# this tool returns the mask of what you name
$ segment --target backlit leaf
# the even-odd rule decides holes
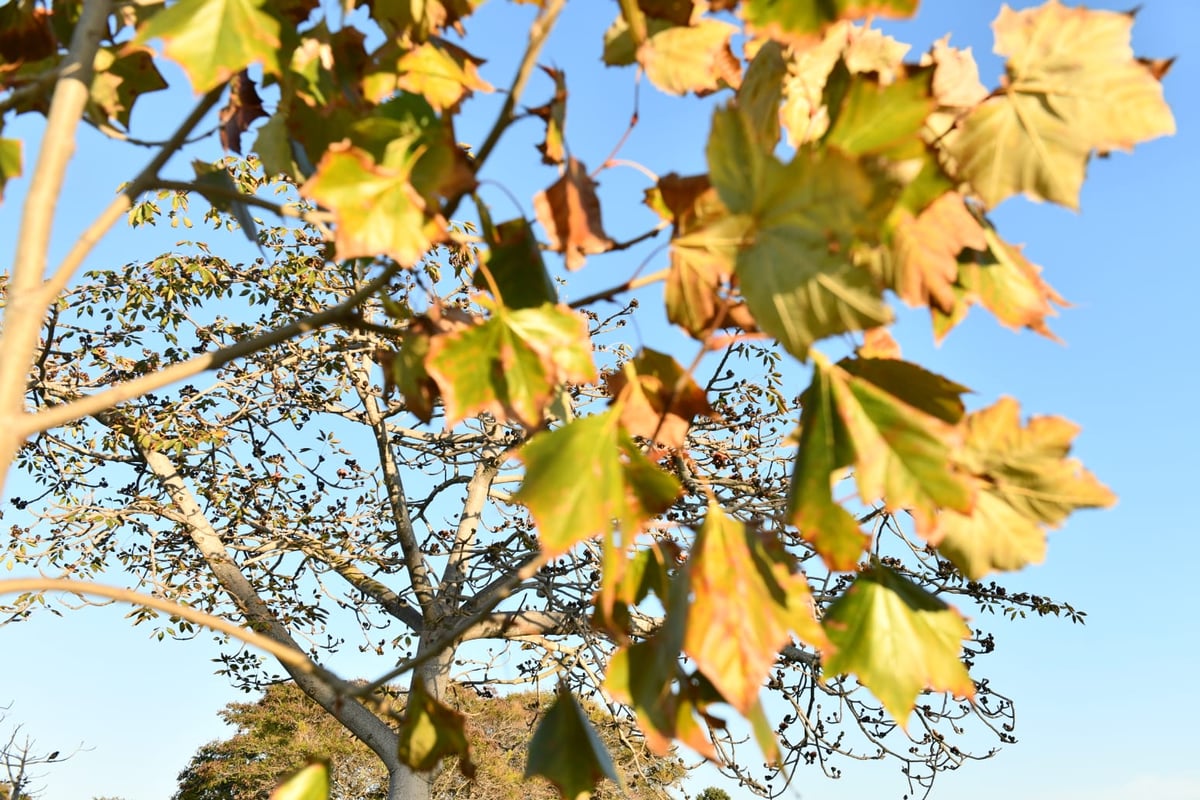
[[[398,756],[402,763],[419,772],[427,772],[437,768],[444,757],[458,756],[459,769],[468,780],[474,776],[475,767],[470,758],[470,747],[466,736],[463,715],[440,702],[429,693],[422,678],[414,678],[407,700],[404,717],[398,731]]]
[[[22,176],[22,144],[21,140],[0,138],[0,200],[3,200],[3,190],[8,180]]]
[[[930,68],[917,68],[885,85],[876,74],[853,74],[841,63],[830,76],[830,83],[840,84],[834,87],[827,83],[825,99],[832,124],[824,140],[829,145],[854,155],[882,154],[897,159],[917,157],[925,150],[918,136],[935,104],[930,90],[934,71]],[[833,96],[837,102],[830,106]]]
[[[1162,87],[1154,71],[1134,58],[1130,43],[1132,14],[1066,7],[1053,0],[1038,8],[1019,11],[1004,7],[994,25],[997,53],[1008,56],[1006,86],[971,112],[962,123],[961,132],[945,141],[960,171],[990,208],[1015,193],[1076,208],[1087,161],[1092,152],[1131,148],[1134,144],[1175,132],[1174,119],[1162,96]]]
[[[139,96],[168,88],[167,84],[155,65],[152,54],[146,49],[136,48],[123,49],[119,54],[114,48],[102,48],[97,52],[94,64],[95,71],[90,93],[88,112],[94,121],[101,123],[112,120],[127,128],[133,106]]]
[[[966,247],[980,252],[988,248],[984,230],[955,191],[941,196],[915,217],[905,209],[897,208],[889,222],[891,229],[891,287],[901,299],[912,306],[933,306],[945,312],[951,311],[959,300],[954,288],[959,274],[958,256]]]
[[[555,700],[541,720],[530,742],[525,777],[542,776],[559,788],[562,797],[568,800],[590,797],[600,780],[607,778],[620,786],[622,782],[610,755],[579,704],[565,684],[560,684]]]
[[[268,73],[280,74],[278,51],[281,46],[282,22],[270,12],[270,4],[265,0],[179,0],[154,15],[137,33],[130,46],[135,47],[157,38],[163,39],[165,55],[180,64],[188,75],[196,92],[202,93],[226,81],[251,64],[261,63]]]
[[[255,119],[267,116],[254,84],[247,71],[243,70],[233,77],[230,83],[229,97],[226,106],[219,111],[220,131],[220,140],[223,148],[241,154],[241,136]]]
[[[607,374],[606,380],[614,405],[619,409],[621,424],[631,435],[638,436],[675,448],[682,446],[695,415],[712,415],[705,393],[675,359],[667,355],[644,347],[637,357],[625,363],[621,369]]]
[[[738,253],[736,270],[742,294],[757,324],[798,358],[806,358],[808,347],[817,340],[834,334],[874,327],[891,319],[873,274],[853,261],[853,248],[872,215],[877,215],[875,185],[859,163],[831,150],[799,151],[790,164],[783,164],[762,149],[744,116],[736,108],[717,111],[708,148],[710,179],[730,212],[749,215],[754,221],[747,243]]]
[[[534,198],[534,206],[537,218],[546,232],[551,250],[564,253],[566,268],[574,270],[582,267],[587,255],[601,253],[612,248],[613,242],[603,231],[599,201],[595,192],[596,184],[588,174],[583,164],[576,159],[570,158],[565,172],[559,180]]]
[[[730,50],[730,39],[737,29],[729,23],[705,18],[694,25],[669,27],[652,35],[637,51],[637,58],[652,83],[664,92],[680,95],[690,92],[705,93],[717,90],[723,81],[735,87],[740,84],[740,66]]]
[[[445,406],[446,424],[451,426],[471,415],[489,411],[501,419],[512,419],[532,429],[542,425],[545,411],[555,397],[557,388],[564,383],[593,381],[597,377],[585,318],[565,307],[546,304],[540,307],[509,310],[497,306],[487,321],[435,339],[431,345],[426,369],[440,387]]]
[[[778,0],[742,0],[741,13],[747,24],[755,32],[785,42],[802,43],[809,42],[839,20],[858,19],[870,16],[894,18],[903,18],[913,15],[919,0],[791,0],[785,3]]]
[[[417,41],[425,41],[431,36],[440,34],[448,28],[456,26],[479,6],[484,0],[369,0],[372,17],[396,38],[413,39]]]
[[[363,77],[363,91],[371,100],[380,101],[401,90],[421,95],[437,110],[455,108],[475,91],[490,92],[494,88],[480,76],[478,67],[485,63],[456,45],[436,37],[411,48],[402,50],[392,46],[375,56],[376,66]]]
[[[553,81],[555,90],[551,100],[540,106],[528,109],[529,113],[541,118],[546,123],[546,133],[544,141],[537,146],[542,155],[542,163],[554,165],[563,163],[565,156],[565,126],[567,91],[565,75],[563,71],[543,66],[542,70]]]
[[[878,697],[884,707],[901,726],[905,728],[918,695],[925,689],[948,692],[958,697],[973,698],[975,685],[961,660],[963,642],[971,633],[958,611],[886,567],[876,565],[857,575],[851,587],[826,610],[824,626],[835,650],[821,662],[825,675],[852,674]]]
[[[684,651],[729,703],[746,715],[756,708],[760,692],[781,648],[790,643],[793,631],[808,646],[825,651],[830,645],[816,618],[807,579],[779,543],[727,516],[719,506],[710,503],[706,518],[693,546],[690,572],[693,600],[689,608]]]
[[[1035,417],[1022,427],[1017,401],[1005,397],[992,406],[968,416],[964,464],[980,480],[980,503],[971,515],[947,511],[939,517],[936,530],[927,538],[969,578],[976,580],[995,570],[1010,570],[1041,561],[1045,550],[1045,527],[1057,527],[1076,509],[1109,507],[1116,497],[1076,460],[1067,457],[1078,427],[1058,417]]]
[[[331,146],[317,168],[316,173],[300,188],[303,195],[331,209],[337,220],[335,239],[338,257],[342,259],[385,254],[404,265],[414,265],[434,243],[445,237],[445,220],[435,211],[427,216],[427,203],[411,182],[413,168],[421,154],[408,149],[406,142],[397,139],[383,164],[376,163],[370,154],[346,142]]]
[[[491,285],[483,270],[484,266],[502,295],[504,305],[513,309],[530,308],[557,302],[557,290],[547,271],[536,239],[528,221],[522,217],[493,226],[488,219],[483,226],[488,247],[481,267],[474,276],[473,283],[477,288],[491,290]]]
[[[283,781],[272,790],[269,800],[329,800],[330,787],[329,770],[328,764],[323,761],[317,761],[307,765]]]
[[[536,435],[519,451],[518,456],[525,464],[525,476],[514,499],[527,507],[536,522],[542,549],[551,557],[567,552],[578,542],[613,531],[615,521],[626,538],[632,537],[647,520],[667,509],[677,497],[680,486],[673,477],[663,472],[643,455],[620,427],[617,412],[611,410],[602,414],[579,418],[555,430]]]

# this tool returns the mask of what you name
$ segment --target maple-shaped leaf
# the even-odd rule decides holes
[[[123,49],[119,54],[115,48],[100,48],[97,52],[94,63],[94,75],[90,92],[88,111],[89,117],[96,123],[103,123],[113,119],[123,127],[128,128],[132,107],[138,96],[168,88],[167,84],[155,65],[152,55],[148,50],[139,48]]]
[[[8,180],[22,176],[22,140],[0,138],[0,200],[3,200],[3,191]]]
[[[261,63],[266,72],[277,75],[282,73],[278,59],[284,23],[272,13],[268,0],[180,0],[152,16],[139,30],[129,46],[138,47],[153,39],[163,39],[164,54],[183,68],[197,93],[202,93],[226,81],[251,64]]]
[[[888,568],[877,564],[858,574],[849,589],[825,610],[824,627],[835,650],[821,661],[824,675],[851,674],[872,691],[899,725],[905,728],[917,697],[925,689],[948,692],[963,698],[973,698],[976,687],[961,659],[963,640],[970,636],[970,630],[957,610]]]
[[[959,49],[949,45],[949,36],[945,36],[934,43],[929,51],[921,59],[922,65],[934,65],[932,90],[939,107],[951,109],[968,109],[983,101],[989,92],[979,79],[979,71],[971,48]]]
[[[972,111],[961,123],[960,131],[944,140],[961,176],[967,179],[989,208],[1016,193],[1076,208],[1087,161],[1092,152],[1131,148],[1134,144],[1175,132],[1173,116],[1163,97],[1161,84],[1152,70],[1134,58],[1130,43],[1133,14],[1070,8],[1052,0],[1039,8],[1015,11],[1005,6],[994,24],[997,53],[1008,56],[1006,85]]]
[[[548,188],[534,196],[534,207],[537,218],[546,232],[551,250],[563,253],[567,268],[572,270],[581,269],[588,255],[601,253],[611,249],[614,243],[603,231],[600,204],[595,191],[597,183],[588,175],[585,165],[571,156],[561,178]]]
[[[716,91],[724,83],[735,88],[741,84],[740,65],[730,49],[730,39],[738,29],[729,23],[705,17],[693,25],[668,27],[649,37],[637,50],[637,58],[651,83],[666,93],[680,95],[691,92],[704,94]]]
[[[954,287],[959,275],[959,254],[967,248],[981,252],[988,247],[985,232],[976,218],[967,208],[961,195],[948,191],[915,216],[899,205],[888,222],[891,230],[890,253],[891,278],[889,284],[899,297],[911,306],[931,306],[948,313],[954,308],[959,299]]]
[[[767,148],[773,149],[781,136],[780,115],[784,80],[788,74],[788,64],[781,44],[772,40],[762,44],[749,66],[741,86],[737,88],[736,104]]]
[[[565,683],[560,683],[555,699],[539,723],[529,744],[525,777],[542,776],[557,786],[564,800],[576,800],[590,798],[600,780],[607,778],[623,788],[623,782],[604,744]]]
[[[830,117],[830,127],[823,141],[828,145],[854,155],[883,155],[898,160],[919,157],[925,148],[918,135],[935,106],[931,88],[934,71],[931,67],[913,69],[885,84],[877,74],[852,73],[844,61],[838,61],[826,82],[823,98]]]
[[[514,499],[528,508],[537,526],[542,550],[551,558],[569,551],[575,544],[598,535],[611,533],[615,520],[627,541],[650,519],[670,507],[680,491],[679,483],[644,456],[620,426],[618,412],[611,410],[602,414],[578,418],[560,428],[534,436],[517,454],[525,466],[524,480]]]
[[[442,39],[435,37],[412,48],[402,49],[391,41],[374,56],[375,65],[363,78],[363,91],[369,99],[378,102],[401,90],[421,95],[437,110],[454,109],[475,91],[490,92],[494,88],[479,75],[479,68],[484,62],[456,45]]]
[[[533,308],[548,303],[557,303],[557,290],[547,271],[535,236],[528,221],[522,217],[493,226],[485,211],[481,207],[485,240],[488,246],[480,266],[473,278],[473,283],[477,288],[498,291],[504,305],[510,309]]]
[[[501,419],[511,419],[533,430],[543,424],[545,411],[556,397],[556,389],[563,384],[595,380],[597,375],[584,317],[564,306],[545,305],[535,308],[510,309],[487,302],[494,312],[488,321],[433,339],[426,365],[429,375],[438,383],[444,402],[447,428],[473,414],[491,412]]]
[[[329,800],[330,790],[329,764],[323,760],[315,760],[284,779],[272,790],[268,800]]]
[[[865,504],[882,500],[890,510],[906,509],[912,514],[918,530],[926,534],[934,528],[938,511],[947,508],[969,512],[973,502],[972,482],[953,466],[951,457],[963,436],[957,425],[964,412],[960,395],[967,389],[908,362],[892,359],[846,359],[833,365],[820,356],[816,359],[813,381],[802,396],[801,433],[789,506],[795,523],[832,569],[849,569],[861,553],[863,538],[847,511],[839,513],[829,494],[831,472],[853,465],[860,498]]]
[[[754,220],[746,244],[738,251],[736,272],[741,292],[759,328],[776,338],[792,354],[804,359],[812,342],[829,335],[873,327],[891,320],[874,275],[854,260],[854,246],[871,237],[870,220],[881,213],[876,183],[856,160],[832,150],[802,150],[786,165],[760,145],[747,119],[737,108],[727,108],[716,113],[707,150],[711,181],[730,212],[746,215]]]
[[[302,195],[332,209],[336,220],[335,243],[339,259],[385,254],[403,265],[414,265],[434,244],[445,237],[446,223],[438,212],[428,212],[426,200],[412,184],[412,170],[422,153],[411,150],[407,141],[397,140],[392,144],[383,163],[377,163],[369,153],[350,144],[348,140],[331,146],[318,165],[315,173],[300,189]]]
[[[674,448],[681,448],[695,415],[713,415],[704,391],[673,357],[644,347],[637,357],[626,362],[621,369],[607,374],[606,382],[615,407],[619,410],[621,424],[629,433]]]
[[[542,163],[553,165],[562,164],[566,156],[565,147],[565,127],[567,91],[565,73],[557,69],[541,66],[542,71],[554,82],[555,91],[550,101],[539,106],[527,109],[529,113],[542,119],[546,125],[546,134],[544,140],[537,146],[542,155]]]
[[[476,768],[470,758],[470,748],[466,735],[463,715],[440,702],[429,693],[422,678],[415,677],[408,697],[404,716],[398,731],[398,755],[401,762],[416,771],[427,772],[437,768],[442,759],[448,756],[458,756],[459,769],[466,778],[472,779]]]
[[[987,245],[984,251],[966,250],[960,256],[954,306],[946,312],[933,308],[934,333],[939,341],[965,317],[970,305],[977,303],[990,310],[1001,324],[1014,329],[1027,328],[1049,338],[1058,340],[1046,323],[1047,318],[1057,315],[1055,306],[1063,306],[1067,303],[1041,276],[1041,268],[1026,259],[1019,248],[1002,241],[992,226],[985,224],[982,231]]]
[[[704,524],[698,532],[692,550],[690,574],[693,599],[689,608],[684,651],[728,702],[745,715],[757,705],[760,692],[780,650],[791,641],[792,631],[808,646],[827,652],[830,645],[816,617],[808,581],[779,542],[748,528],[728,515],[716,504],[710,503]]]
[[[227,103],[220,111],[218,117],[220,124],[220,140],[223,148],[241,154],[241,136],[257,118],[268,116],[263,106],[262,101],[248,72],[244,70],[233,77],[230,83],[229,97]]]
[[[907,18],[915,12],[919,0],[794,0],[790,2],[775,0],[742,0],[740,13],[752,32],[788,43],[802,44],[810,43],[826,29],[841,20],[859,19],[870,16],[893,18]]]
[[[883,85],[890,84],[903,69],[902,61],[909,47],[873,28],[866,28],[841,21],[828,29],[819,41],[809,46],[792,48],[783,89],[784,101],[780,116],[788,133],[788,142],[793,146],[820,139],[826,134],[830,119],[829,110],[825,105],[825,90],[828,79],[836,64],[841,61],[851,74],[870,73]]]
[[[482,4],[483,0],[369,0],[365,3],[370,9],[371,15],[393,38],[423,41],[452,27],[459,27],[460,21]]]
[[[993,570],[1013,570],[1043,560],[1046,544],[1045,527],[1057,527],[1076,509],[1109,507],[1116,497],[1076,460],[1067,457],[1078,427],[1058,417],[1035,417],[1022,427],[1018,403],[1013,398],[1003,398],[991,407],[972,413],[967,419],[967,436],[964,451],[964,465],[979,479],[980,493],[977,505],[971,515],[948,511],[939,516],[937,527],[927,538],[969,578],[976,581]]]

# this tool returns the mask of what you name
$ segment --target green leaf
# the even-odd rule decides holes
[[[288,127],[286,113],[281,109],[276,111],[258,131],[252,150],[262,161],[264,173],[269,176],[285,175],[301,182],[308,177],[297,163],[293,148],[293,142]]]
[[[730,212],[750,215],[756,222],[737,258],[737,274],[745,301],[757,324],[798,358],[806,358],[809,346],[821,337],[874,327],[888,322],[891,316],[872,273],[854,261],[854,249],[861,240],[871,238],[870,220],[880,214],[878,188],[858,162],[831,150],[802,150],[785,166],[762,147],[744,114],[729,107],[716,113],[707,152],[712,183]]]
[[[692,547],[691,586],[693,597],[688,613],[684,650],[730,705],[747,715],[757,706],[759,695],[781,648],[791,643],[790,632],[795,632],[807,645],[824,651],[830,645],[817,620],[807,579],[781,545],[726,515],[720,507],[710,502],[707,515]]]
[[[542,426],[545,411],[556,395],[556,389],[563,383],[594,381],[597,377],[585,318],[565,307],[546,304],[540,307],[511,310],[496,306],[491,320],[436,338],[431,345],[426,369],[440,387],[445,404],[446,424],[450,426],[472,414],[488,411],[503,419],[513,419],[532,429]]]
[[[409,149],[410,142],[401,139],[393,142],[383,163],[377,163],[369,153],[346,142],[332,145],[319,164],[316,172],[301,188],[301,194],[331,209],[337,221],[335,240],[338,258],[371,257],[384,254],[405,265],[415,264],[445,233],[445,220],[435,211],[428,213],[426,200],[414,187],[411,179],[414,165],[422,154]]]
[[[269,800],[329,800],[330,792],[329,765],[323,761],[317,761],[307,765],[283,781],[271,792]]]
[[[115,121],[127,130],[133,106],[139,96],[166,89],[167,83],[156,67],[151,53],[146,50],[126,48],[119,53],[113,48],[100,48],[95,59],[95,72],[90,92],[88,113],[95,122]]]
[[[861,501],[867,504],[882,500],[888,509],[908,509],[922,534],[933,530],[939,510],[950,508],[965,512],[972,508],[973,484],[952,465],[951,457],[962,436],[956,424],[964,412],[960,397],[965,388],[907,362],[890,359],[847,359],[834,366],[818,357],[812,383],[802,397],[801,434],[790,500],[793,521],[833,569],[851,569],[861,554],[863,538],[851,516],[833,503],[829,482],[834,471],[853,465]]]
[[[934,67],[917,68],[887,84],[883,83],[877,74],[851,74],[843,62],[839,62],[826,85],[826,103],[831,119],[831,126],[824,140],[826,144],[853,155],[883,155],[896,160],[920,157],[926,148],[918,136],[935,105],[931,89]]]
[[[238,188],[229,174],[224,168],[194,159],[192,164],[196,177],[196,183],[200,191],[214,208],[233,214],[244,234],[252,242],[257,242],[257,227],[249,208],[245,203],[232,199],[231,195],[237,196]],[[205,192],[206,188],[214,190],[210,193]]]
[[[1038,8],[1017,11],[1004,7],[994,24],[997,54],[1008,55],[1006,87],[974,109],[962,122],[960,134],[946,138],[947,149],[958,163],[958,173],[969,181],[989,208],[1017,193],[1075,208],[1090,152],[1132,148],[1135,143],[1174,133],[1174,119],[1164,100],[1160,83],[1151,69],[1134,58],[1130,43],[1133,14],[1065,7],[1053,0]]]
[[[156,38],[163,39],[165,55],[180,64],[188,75],[196,92],[202,93],[226,81],[252,63],[262,63],[267,72],[278,75],[281,71],[278,51],[281,46],[282,22],[269,11],[270,5],[266,0],[180,0],[155,14],[138,32],[129,47],[136,47]]]
[[[778,0],[742,0],[742,17],[754,31],[784,42],[809,43],[827,27],[840,20],[874,16],[894,18],[910,17],[915,11],[919,0],[791,0],[785,3]]]
[[[748,68],[744,79],[737,91],[736,103],[767,149],[773,149],[779,140],[781,132],[780,119],[780,106],[783,96],[783,83],[788,74],[788,63],[784,56],[783,48],[776,41],[767,41],[758,50]]]
[[[557,290],[546,269],[538,243],[527,220],[519,217],[492,227],[489,219],[484,225],[484,232],[488,247],[483,263],[499,291],[504,305],[512,309],[532,308],[558,302]],[[474,274],[473,283],[477,288],[490,290],[491,286],[481,266]]]
[[[981,492],[977,506],[970,515],[948,511],[939,516],[937,528],[928,539],[968,577],[976,581],[991,571],[1016,569],[1043,560],[1045,549],[1045,526],[1056,527],[1077,509],[1108,507],[1116,501],[1114,495],[1075,460],[1067,458],[1078,427],[1059,417],[1035,417],[1022,428],[1018,403],[1011,398],[1003,398],[994,405],[968,416],[964,464],[979,480]]]
[[[647,520],[667,509],[678,495],[680,487],[677,481],[646,458],[620,428],[616,410],[611,410],[602,414],[579,418],[553,431],[540,433],[523,446],[517,456],[525,463],[525,477],[514,499],[527,507],[537,524],[542,548],[551,557],[567,552],[577,543],[598,535],[611,533],[615,520],[626,538],[632,538]]]
[[[959,613],[942,601],[886,567],[877,565],[857,575],[851,587],[827,609],[823,624],[835,650],[822,661],[824,675],[852,674],[875,694],[895,720],[905,729],[917,696],[925,689],[949,692],[959,697],[973,698],[975,690],[973,682],[960,658],[964,639],[970,636],[970,630]]]
[[[3,197],[3,190],[8,180],[22,176],[22,140],[0,138],[0,201]]]
[[[563,798],[574,800],[590,797],[600,780],[606,778],[622,787],[622,782],[610,755],[568,687],[563,683],[559,687],[555,701],[541,721],[530,742],[525,777],[542,776],[558,787]]]
[[[466,736],[463,715],[441,703],[428,693],[423,680],[416,676],[413,681],[403,719],[398,732],[398,755],[401,762],[420,773],[434,770],[445,756],[459,756],[459,767],[465,777],[472,778],[476,768],[470,759],[470,748]]]

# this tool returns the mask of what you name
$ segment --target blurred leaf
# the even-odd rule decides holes
[[[740,85],[740,65],[730,49],[730,39],[738,28],[726,22],[705,18],[693,25],[668,27],[652,35],[637,51],[637,58],[650,81],[661,90],[670,94],[683,95],[689,92],[704,93],[716,91],[724,82],[735,87]]]
[[[180,0],[152,16],[137,32],[129,47],[137,47],[155,38],[163,39],[165,55],[182,66],[197,93],[203,93],[226,81],[251,64],[260,62],[266,72],[278,75],[281,71],[278,57],[283,29],[281,21],[272,14],[267,0]]]
[[[918,695],[925,689],[949,692],[958,697],[974,698],[975,686],[961,659],[963,640],[970,636],[970,630],[959,613],[942,601],[886,567],[877,565],[857,575],[850,588],[826,610],[824,627],[835,650],[822,660],[824,676],[852,674],[875,695],[900,726],[905,728]]]
[[[621,425],[631,434],[674,448],[682,447],[694,415],[712,415],[705,393],[675,359],[667,355],[644,347],[637,357],[624,363],[622,369],[606,374],[606,381],[613,405],[619,409]]]
[[[0,200],[3,200],[3,191],[8,180],[22,176],[22,144],[21,140],[0,138]]]
[[[255,119],[267,116],[253,81],[245,69],[231,79],[228,102],[219,112],[220,127],[219,132],[221,144],[224,149],[241,154],[241,136]]]
[[[540,722],[530,742],[525,777],[542,776],[558,787],[564,799],[573,800],[590,797],[600,779],[607,778],[620,786],[622,782],[610,755],[583,711],[564,682],[559,687],[555,701]]]
[[[543,551],[551,557],[567,552],[577,543],[598,535],[611,533],[615,520],[627,540],[632,538],[650,518],[668,508],[674,501],[680,490],[678,482],[646,458],[620,428],[617,412],[609,411],[602,414],[579,418],[555,430],[538,434],[522,447],[517,456],[525,465],[525,476],[514,500],[526,506],[536,522]]]
[[[565,127],[567,92],[565,73],[560,70],[542,66],[543,72],[553,81],[555,90],[551,100],[540,106],[527,109],[529,113],[542,119],[546,125],[546,133],[544,141],[537,146],[542,155],[542,162],[551,165],[562,164],[566,156],[565,147]]]
[[[415,677],[408,698],[404,716],[398,731],[398,755],[401,762],[417,772],[428,772],[437,768],[443,758],[450,756],[458,756],[459,768],[466,778],[470,779],[474,776],[475,767],[470,758],[470,747],[465,734],[463,715],[441,703],[429,693],[422,678]]]
[[[322,761],[317,761],[309,764],[281,782],[271,793],[269,800],[329,800],[330,789],[329,770],[328,764]]]
[[[741,0],[742,16],[754,32],[785,42],[807,44],[838,20],[855,19],[871,16],[894,18],[907,18],[915,12],[919,0],[791,0],[787,3],[776,0]]]
[[[615,243],[604,233],[599,200],[595,192],[596,184],[588,174],[583,164],[576,159],[569,158],[565,172],[559,180],[534,197],[534,207],[537,218],[547,234],[550,249],[564,254],[567,268],[573,270],[582,268],[586,255],[607,252]]]

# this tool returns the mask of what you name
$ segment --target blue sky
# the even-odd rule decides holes
[[[1006,579],[1009,584],[1068,600],[1089,613],[1085,627],[1059,620],[985,621],[996,633],[1000,651],[980,662],[980,671],[1018,702],[1018,745],[942,779],[934,798],[1052,798],[1200,800],[1200,778],[1186,682],[1200,670],[1196,595],[1187,571],[1199,554],[1190,503],[1199,477],[1200,428],[1192,409],[1199,389],[1193,343],[1200,289],[1200,261],[1192,244],[1200,155],[1200,4],[1184,0],[1147,0],[1135,26],[1135,51],[1146,56],[1181,56],[1164,83],[1180,133],[1091,164],[1080,213],[1010,199],[993,216],[1006,240],[1027,243],[1026,253],[1073,305],[1051,324],[1066,345],[1003,329],[979,310],[940,347],[933,347],[924,314],[903,313],[895,331],[908,357],[973,388],[977,404],[1014,394],[1028,413],[1061,414],[1083,425],[1076,452],[1121,498],[1115,509],[1078,515],[1052,537],[1047,563]],[[222,732],[215,710],[240,696],[212,673],[212,650],[205,642],[157,642],[122,619],[125,609],[109,607],[40,618],[0,631],[0,702],[16,701],[9,715],[47,748],[69,752],[78,741],[91,748],[47,772],[47,800],[117,795],[129,800],[168,797],[176,774],[196,747]],[[568,140],[575,155],[595,167],[624,131],[632,104],[631,73],[600,68],[598,31],[614,13],[615,3],[577,0],[568,10],[544,61],[566,69],[575,100],[568,113]],[[709,112],[706,104],[664,97],[643,87],[640,123],[621,157],[650,164],[659,172],[703,172],[703,143]],[[991,53],[990,23],[1000,5],[989,0],[925,0],[916,21],[887,27],[918,52],[949,31],[955,45],[974,47],[985,83],[994,84],[1002,66]],[[55,247],[63,249],[145,156],[87,135],[71,175]],[[893,764],[847,765],[841,782],[802,772],[794,786],[805,800],[900,796],[904,788]],[[489,174],[531,211],[531,195],[555,178],[550,169],[525,169],[538,124],[527,121],[501,149]],[[601,176],[608,232],[619,239],[642,231],[648,213],[634,206],[647,180],[633,169],[612,169]],[[161,229],[152,233],[114,232],[91,263],[121,263],[135,252],[150,255],[189,234]],[[594,259],[588,279],[569,288],[575,297],[631,273],[646,250],[625,259]],[[479,47],[486,79],[506,86],[518,53],[517,40],[500,36],[502,51]],[[146,101],[134,122],[166,131],[178,120],[181,99]],[[12,242],[24,181],[11,183],[0,216],[0,241]],[[505,33],[500,18],[514,13],[509,3],[491,0],[471,29]],[[498,218],[517,214],[503,191],[484,187]],[[459,138],[479,142],[481,128],[460,123]],[[544,101],[549,85],[535,81],[529,103]],[[4,135],[29,136],[37,126],[22,122]],[[493,113],[469,108],[465,115],[490,123]],[[479,108],[496,108],[496,96],[478,100]],[[1128,2],[1091,4],[1123,11]]]

